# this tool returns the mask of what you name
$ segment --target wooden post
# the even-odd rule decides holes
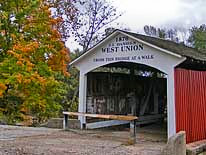
[[[130,120],[130,140],[134,145],[136,142],[136,120],[132,120],[131,122]]]
[[[176,123],[175,106],[175,96],[174,79],[174,70],[173,67],[169,73],[168,71],[167,82],[167,120],[169,121],[167,121],[168,138],[175,135],[176,133]]]
[[[143,116],[147,107],[147,105],[148,105],[151,94],[152,89],[153,87],[153,83],[150,83],[150,87],[148,91],[147,97],[144,99],[143,97],[143,101],[142,99],[143,103],[141,103],[140,116]]]
[[[137,103],[137,100],[135,96],[135,94],[133,94],[132,99],[132,107],[131,111],[133,116],[136,116],[137,114],[136,110],[137,112],[137,105],[136,107]]]
[[[82,129],[86,129],[86,123],[83,123],[82,125]]]
[[[78,112],[86,113],[86,102],[87,86],[87,75],[82,73],[83,72],[80,72],[79,83],[79,103]],[[83,124],[86,124],[86,117],[82,115],[83,116],[79,116],[78,119],[80,120],[80,124],[82,130],[83,128]]]
[[[69,118],[67,114],[64,114],[63,127],[64,130],[68,129],[68,118]]]
[[[159,95],[156,89],[157,89],[155,85],[153,90],[154,104],[154,114],[158,114],[159,112],[159,103],[158,99]]]

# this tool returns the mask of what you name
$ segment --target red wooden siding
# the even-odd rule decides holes
[[[187,143],[188,143],[204,139],[206,139],[206,72],[204,71],[194,71],[182,69],[176,69],[175,72],[175,90],[176,122],[176,131],[178,132],[182,130],[186,131],[186,139]]]

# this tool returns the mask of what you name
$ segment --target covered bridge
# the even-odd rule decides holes
[[[124,31],[116,30],[112,34],[84,53],[70,64],[78,68],[80,72],[79,91],[79,106],[78,111],[86,113],[109,114],[134,115],[139,117],[139,124],[144,123],[150,123],[157,118],[162,118],[166,113],[167,123],[167,129],[168,137],[170,137],[180,130],[186,131],[187,142],[192,142],[206,138],[206,62],[206,54],[189,47],[169,41]],[[105,126],[105,123],[90,123],[84,116],[79,116],[81,126],[86,123],[86,127]],[[112,123],[115,125],[122,122],[110,122],[110,126]]]

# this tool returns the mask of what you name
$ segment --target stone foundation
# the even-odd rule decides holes
[[[186,142],[185,133],[186,132],[182,131],[176,134],[177,135],[170,137],[172,138],[169,138],[168,142],[162,151],[162,155],[186,155]]]
[[[54,128],[63,129],[63,118],[54,118],[50,119],[46,125],[46,127],[50,128]],[[76,119],[69,119],[68,122],[69,128],[74,129],[80,129],[80,121]]]

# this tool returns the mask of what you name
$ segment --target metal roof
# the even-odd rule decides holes
[[[204,53],[193,48],[185,46],[185,45],[173,42],[173,41],[166,40],[154,37],[138,34],[130,32],[119,30],[120,31],[132,36],[139,39],[149,43],[157,46],[164,49],[179,55],[186,57],[192,58],[197,60],[206,61],[206,53]]]

